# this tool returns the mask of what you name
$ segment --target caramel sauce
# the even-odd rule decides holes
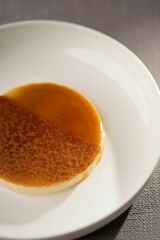
[[[94,107],[87,99],[77,92],[69,88],[62,86],[54,84],[48,83],[42,83],[38,84],[32,84],[16,88],[8,92],[4,95],[18,105],[27,109],[32,113],[44,119],[60,128],[61,128],[70,132],[76,136],[79,136],[95,144],[100,144],[102,139],[101,121],[99,115]]]
[[[19,87],[8,92],[0,97],[0,177],[8,181],[25,186],[46,186],[66,181],[71,179],[85,170],[101,153],[102,134],[100,117],[92,104],[84,97],[77,92],[66,87],[48,83],[34,84]]]

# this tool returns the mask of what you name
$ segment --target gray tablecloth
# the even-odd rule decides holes
[[[133,51],[146,65],[150,69],[158,84],[160,87],[160,4],[160,0],[76,0],[0,0],[0,24],[15,21],[34,19],[50,19],[68,21],[84,25],[101,31],[113,37],[121,42]],[[142,193],[129,210],[128,210],[118,218],[111,223],[99,230],[89,235],[79,238],[83,240],[89,239],[94,240],[104,240],[102,239],[111,240],[160,240],[160,164],[159,164],[148,184]]]

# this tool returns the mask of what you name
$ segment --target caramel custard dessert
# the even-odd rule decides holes
[[[88,176],[95,167],[101,156],[103,148],[103,136],[101,120],[94,106],[83,96],[77,92],[69,88],[54,84],[44,83],[32,84],[16,88],[8,92],[0,97],[0,184],[16,191],[34,195],[47,194],[65,189],[78,183]]]

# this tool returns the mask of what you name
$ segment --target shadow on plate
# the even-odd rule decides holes
[[[50,195],[44,196],[29,196],[13,192],[13,191],[3,188],[1,188],[0,191],[0,224],[6,224],[13,225],[29,223],[35,221],[56,208],[60,205],[64,203],[72,192],[73,192],[74,188],[69,189],[62,192],[56,193]]]
[[[121,215],[113,221],[100,229],[94,232],[83,237],[76,239],[79,240],[96,240],[104,238],[104,239],[111,240],[115,239],[120,230],[128,215],[131,208],[130,208]]]

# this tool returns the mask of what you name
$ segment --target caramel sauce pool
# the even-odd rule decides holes
[[[4,94],[4,96],[18,105],[25,108],[35,115],[51,123],[60,128],[68,131],[72,133],[73,135],[81,137],[84,139],[89,141],[93,144],[97,145],[101,145],[102,137],[101,121],[99,116],[94,106],[83,96],[77,92],[67,87],[49,83],[40,83],[38,84],[31,84],[16,88]]]

